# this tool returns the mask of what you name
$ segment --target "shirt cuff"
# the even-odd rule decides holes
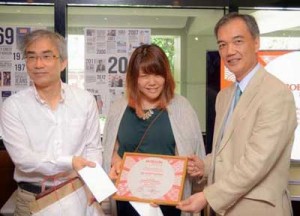
[[[73,169],[72,164],[72,162],[73,156],[66,156],[59,158],[59,161],[58,159],[61,169],[63,169],[65,171],[69,171]]]

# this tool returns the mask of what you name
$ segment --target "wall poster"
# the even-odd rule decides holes
[[[20,90],[30,85],[30,80],[27,74],[26,69],[25,62],[22,54],[20,50],[20,46],[24,37],[24,35],[31,31],[31,27],[6,27],[2,26],[0,29],[0,96],[1,94],[0,103],[0,110],[3,102],[6,98]]]
[[[151,32],[150,29],[131,29],[109,28],[85,28],[85,88],[94,95],[98,105],[100,117],[105,117],[108,111],[110,104],[116,99],[124,95],[125,75],[130,56],[134,49],[143,44],[149,44]]]

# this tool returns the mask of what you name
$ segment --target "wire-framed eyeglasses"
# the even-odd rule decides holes
[[[46,64],[49,64],[53,62],[55,58],[56,59],[61,57],[60,56],[54,55],[49,53],[49,54],[38,55],[32,54],[27,54],[25,57],[25,59],[26,63],[31,64],[36,63],[39,58],[40,60],[40,61]]]

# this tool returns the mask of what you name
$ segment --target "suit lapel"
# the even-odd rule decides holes
[[[216,109],[218,112],[216,116],[214,133],[213,142],[212,161],[210,169],[211,169],[211,175],[208,176],[208,184],[212,184],[214,181],[214,177],[215,159],[215,155],[217,154],[220,144],[222,137],[225,122],[230,108],[231,102],[233,98],[234,87],[234,83],[227,89],[220,93],[217,98]],[[221,113],[221,116],[217,116],[220,115]]]
[[[223,137],[217,150],[217,153],[219,153],[229,141],[235,128],[239,126],[238,123],[239,117],[242,116],[245,111],[246,111],[250,104],[257,94],[263,81],[265,74],[266,71],[261,67],[256,73],[250,81],[247,86],[242,95],[229,120],[228,121],[227,125],[224,129]],[[222,126],[223,125],[226,118],[223,118],[222,122]],[[219,135],[220,137],[220,133],[218,133]],[[228,114],[228,109],[227,112]]]
[[[223,134],[224,136],[225,124],[229,112],[230,110],[231,102],[233,99],[234,94],[234,90],[235,86],[233,85],[231,86],[230,86],[227,92],[226,91],[222,97],[221,95],[220,102],[218,109],[219,113],[220,113],[223,115],[219,117],[221,119],[217,121],[221,123],[217,124],[215,129],[215,133],[217,136],[218,137],[214,137],[214,145],[217,151],[219,148],[222,137]]]

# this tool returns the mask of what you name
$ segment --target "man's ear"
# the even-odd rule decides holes
[[[64,71],[67,66],[68,60],[66,59],[62,61],[61,64],[61,69],[60,70],[61,72]]]
[[[258,52],[260,48],[260,39],[261,38],[257,37],[255,39],[255,51]]]

